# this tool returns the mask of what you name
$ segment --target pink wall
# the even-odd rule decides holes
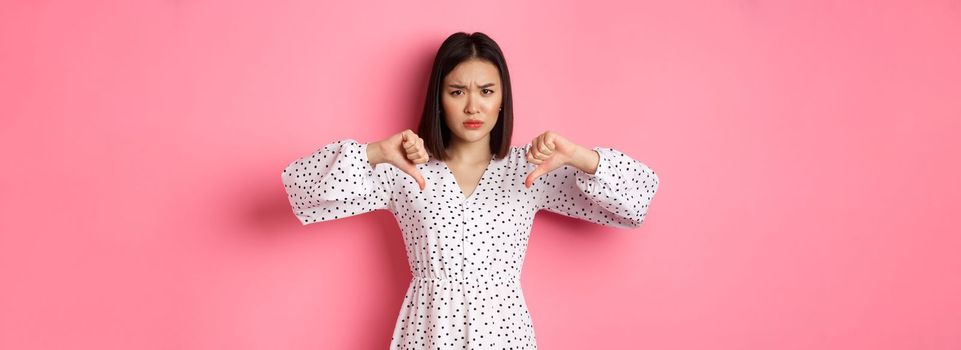
[[[398,227],[386,210],[318,225],[300,226],[290,209],[278,174],[290,161],[340,137],[370,142],[415,125],[431,60],[440,41],[455,31],[483,31],[505,49],[514,82],[517,118],[514,145],[522,145],[548,128],[584,145],[615,147],[657,169],[662,184],[644,225],[636,230],[609,229],[545,212],[537,217],[522,281],[541,349],[961,349],[961,226],[958,219],[961,170],[961,1],[865,1],[543,2],[517,1],[319,4],[311,1],[6,1],[0,4],[0,149],[4,164],[0,186],[0,349],[385,349],[410,276]]]

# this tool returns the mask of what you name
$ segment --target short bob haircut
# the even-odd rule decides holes
[[[502,96],[501,109],[496,123],[491,131],[490,142],[490,149],[495,158],[500,159],[504,158],[510,150],[513,121],[511,85],[505,58],[497,43],[484,33],[478,32],[471,33],[458,32],[449,36],[441,45],[436,54],[429,80],[424,107],[418,129],[418,136],[423,139],[425,148],[431,156],[440,160],[448,160],[447,150],[452,134],[443,116],[443,109],[441,101],[443,80],[457,65],[469,59],[480,59],[490,62],[498,68],[502,86]]]

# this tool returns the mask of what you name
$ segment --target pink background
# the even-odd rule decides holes
[[[961,1],[723,1],[677,2],[532,1],[333,3],[306,1],[22,1],[0,4],[0,154],[4,162],[0,187],[0,349],[386,349],[410,276],[399,228],[388,211],[301,227],[289,207],[279,174],[289,162],[339,138],[375,141],[416,125],[434,52],[446,36],[457,31],[485,31],[501,44],[511,69],[516,104],[515,145],[523,145],[545,130],[554,130],[582,145],[615,147],[656,169],[662,184],[643,225],[634,231],[606,228],[543,211],[536,219],[522,280],[541,349],[961,349],[961,226],[958,218],[961,170]]]

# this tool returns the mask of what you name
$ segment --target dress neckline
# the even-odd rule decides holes
[[[437,160],[442,164],[446,171],[446,172],[451,178],[455,185],[456,189],[460,194],[460,198],[462,202],[466,202],[475,197],[475,194],[480,191],[481,187],[484,183],[489,172],[490,167],[493,165],[495,156],[496,155],[492,154],[490,159],[485,167],[484,171],[477,184],[474,189],[469,196],[465,195],[462,188],[458,182],[455,176],[452,171],[448,166],[446,161],[441,160]]]

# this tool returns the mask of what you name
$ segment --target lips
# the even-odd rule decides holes
[[[484,123],[482,121],[478,120],[467,120],[469,121],[465,121],[463,124],[468,127],[475,127],[475,128],[480,126]]]

